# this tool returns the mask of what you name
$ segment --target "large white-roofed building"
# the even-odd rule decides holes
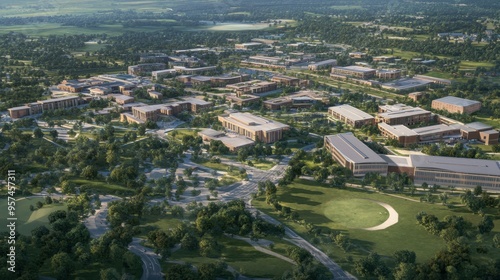
[[[344,134],[329,135],[324,137],[324,145],[327,150],[329,150],[335,160],[345,167],[351,170],[354,176],[364,176],[366,173],[371,172],[378,173],[383,175],[387,175],[388,163],[351,133],[342,133]]]

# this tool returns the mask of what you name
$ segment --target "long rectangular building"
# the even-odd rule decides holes
[[[440,110],[444,110],[453,113],[461,113],[461,114],[465,113],[470,114],[477,111],[481,109],[481,102],[452,96],[445,97],[433,100],[431,104],[432,109]]]
[[[59,109],[65,109],[75,107],[81,104],[82,100],[79,96],[69,96],[65,97],[43,100],[27,104],[24,106],[9,108],[8,110],[11,118],[19,118],[31,115],[40,114],[46,111],[54,110]]]
[[[445,186],[451,186],[471,188],[478,186],[491,189],[500,190],[500,162],[491,160],[448,157],[417,155],[410,155],[411,164],[414,168],[414,183],[417,184],[427,183],[432,185],[437,184]]]
[[[278,141],[283,138],[283,132],[289,129],[289,126],[285,124],[260,117],[247,113],[233,113],[229,114],[225,114],[218,117],[219,122],[221,122],[222,126],[229,130],[249,138],[255,141],[259,140],[265,143],[270,143]]]
[[[124,121],[136,123],[143,123],[149,121],[157,121],[161,115],[176,115],[184,111],[194,112],[198,112],[204,109],[210,108],[214,105],[210,102],[195,98],[184,98],[183,101],[178,101],[169,103],[143,106],[132,107],[132,114],[126,113],[122,113],[120,121],[124,122]]]
[[[354,107],[346,104],[343,105],[335,106],[328,108],[328,112],[329,116],[346,124],[356,128],[360,127],[364,125],[375,125],[375,118],[369,114]]]
[[[407,109],[396,111],[390,111],[378,114],[376,118],[377,123],[382,122],[386,123],[390,125],[413,125],[418,124],[424,122],[430,122],[431,118],[431,112],[420,108],[410,108],[412,109]]]
[[[368,79],[374,77],[376,73],[376,70],[374,69],[364,67],[356,66],[348,66],[344,67],[333,67],[331,71],[332,74],[340,75],[349,76],[362,79]]]
[[[329,135],[324,137],[324,147],[332,154],[333,158],[343,166],[350,169],[353,173],[354,176],[363,176],[370,172],[378,173],[386,176],[388,169],[388,163],[351,133],[342,133],[344,134]]]

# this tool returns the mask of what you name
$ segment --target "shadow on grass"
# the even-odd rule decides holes
[[[294,189],[294,191],[292,192],[299,194],[317,195],[322,195],[325,193],[323,192],[310,190],[302,189]]]
[[[306,221],[316,225],[317,224],[327,223],[331,223],[332,221],[323,215],[317,214],[310,210],[301,210],[299,211],[300,219],[301,219],[307,220]]]
[[[321,204],[321,202],[317,202],[312,200],[309,198],[302,197],[300,196],[296,196],[292,194],[288,194],[286,195],[282,195],[280,200],[284,202],[287,202],[300,204],[312,206],[317,206]]]

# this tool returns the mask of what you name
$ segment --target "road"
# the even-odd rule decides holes
[[[268,171],[252,169],[252,175],[249,174],[249,181],[245,182],[239,182],[220,190],[220,197],[221,201],[228,201],[236,199],[242,199],[248,202],[247,206],[251,212],[258,213],[261,218],[268,222],[277,225],[282,223],[259,210],[252,207],[251,202],[251,195],[257,192],[258,188],[257,186],[258,182],[269,180],[275,183],[280,179],[288,166],[288,163],[292,156],[285,156],[278,164]],[[328,257],[325,253],[320,250],[289,228],[285,226],[285,235],[288,237],[287,240],[296,245],[306,250],[317,260],[324,265],[332,274],[335,279],[345,279],[351,280],[356,278],[347,272],[346,272],[336,263]],[[302,150],[307,151],[314,149],[315,144],[304,147]]]
[[[163,279],[163,275],[161,271],[161,267],[158,260],[159,258],[152,250],[141,245],[140,242],[143,240],[139,238],[133,238],[133,241],[129,245],[128,249],[133,253],[140,257],[142,262],[143,274],[140,280],[159,280]],[[107,195],[105,196],[100,196],[101,208],[96,211],[94,215],[90,216],[84,220],[84,224],[88,229],[92,238],[98,238],[106,232],[109,228],[106,218],[108,211],[108,203],[117,200],[122,199],[115,196]]]

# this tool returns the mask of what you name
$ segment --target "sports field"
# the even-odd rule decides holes
[[[44,198],[40,197],[38,198],[17,198],[15,209],[15,217],[17,218],[16,225],[16,230],[20,233],[24,235],[31,235],[31,231],[37,227],[43,225],[48,226],[48,218],[49,214],[55,211],[60,210],[67,210],[67,207],[63,204],[57,204],[45,205],[40,209],[34,211],[30,211],[29,206],[31,205],[35,206],[38,201],[44,202]],[[7,220],[7,199],[0,199],[0,220],[2,221],[1,225],[4,230],[6,228]]]

